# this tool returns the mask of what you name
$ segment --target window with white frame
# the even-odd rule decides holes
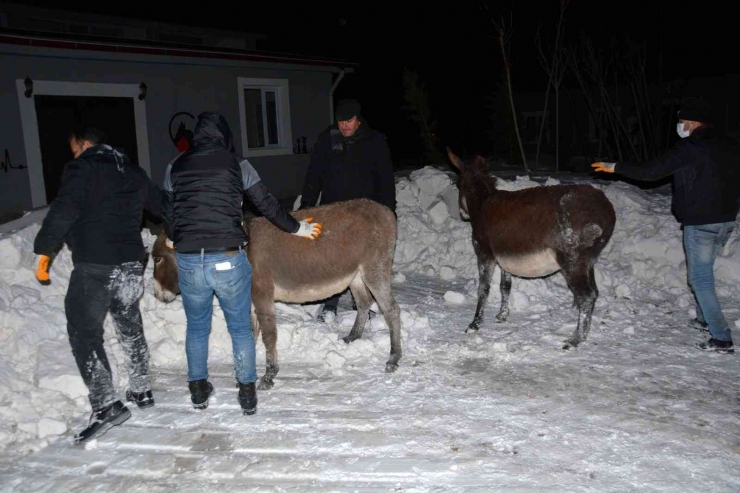
[[[238,84],[242,147],[242,151],[245,156],[292,154],[292,139],[290,119],[289,88],[288,79],[266,79],[238,78]]]

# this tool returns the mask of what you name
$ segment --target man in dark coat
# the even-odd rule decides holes
[[[730,328],[723,314],[716,294],[713,269],[716,257],[731,235],[740,206],[740,144],[712,125],[712,117],[709,105],[704,99],[691,99],[684,104],[678,114],[677,132],[682,139],[661,158],[648,163],[610,162],[600,162],[592,164],[596,171],[618,173],[637,180],[652,181],[673,175],[673,212],[683,226],[689,284],[697,300],[697,317],[691,322],[695,327],[709,331],[711,338],[697,346],[701,349],[725,353],[734,353]]]
[[[395,183],[390,152],[385,135],[371,128],[362,116],[360,104],[355,99],[345,99],[338,104],[335,114],[337,122],[321,133],[313,150],[304,183],[300,209],[314,206],[321,194],[320,204],[325,204],[359,198],[368,198],[386,206],[396,213]],[[322,311],[319,315],[319,320],[325,320],[326,314],[330,312],[336,315],[337,305],[342,292],[326,300]]]
[[[126,398],[140,407],[148,407],[154,404],[149,381],[148,352],[138,303],[144,289],[143,273],[148,254],[143,245],[141,234],[141,225],[144,208],[156,216],[161,216],[161,192],[150,180],[145,171],[118,150],[106,145],[103,133],[97,129],[87,128],[71,132],[70,145],[75,159],[65,165],[58,195],[52,203],[34,242],[34,252],[40,256],[36,276],[43,283],[47,283],[50,260],[64,239],[72,251],[74,267],[65,299],[65,310],[70,344],[79,370],[88,390],[92,413],[88,427],[75,436],[75,443],[81,443],[101,435],[113,426],[121,424],[130,417],[130,411],[117,397],[111,376],[111,370],[104,346],[104,320],[109,309],[116,327],[120,343],[125,353],[129,382]]]

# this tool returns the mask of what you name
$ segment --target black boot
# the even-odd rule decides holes
[[[243,384],[237,382],[237,386],[239,390],[238,400],[243,410],[243,414],[248,415],[254,415],[257,411],[257,403],[258,401],[256,393],[255,383]]]
[[[208,402],[214,390],[212,384],[205,379],[189,382],[189,389],[191,393],[191,400],[195,409],[206,409],[208,406]]]
[[[138,393],[132,392],[130,389],[126,391],[126,397],[127,401],[135,403],[140,408],[145,408],[149,407],[154,406],[154,402],[151,390],[142,393]]]
[[[89,440],[103,435],[112,427],[121,424],[130,418],[131,414],[127,407],[119,400],[97,411],[94,411],[91,415],[88,426],[74,437],[75,444],[83,443]]]
[[[733,341],[726,341],[718,340],[712,337],[707,342],[701,343],[697,345],[698,348],[704,350],[712,351],[724,354],[734,354]]]

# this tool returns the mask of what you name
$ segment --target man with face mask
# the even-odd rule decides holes
[[[672,210],[683,226],[689,284],[697,300],[697,317],[690,323],[695,327],[709,332],[711,339],[697,346],[701,349],[725,353],[734,353],[731,331],[723,314],[716,294],[713,269],[715,259],[731,235],[740,206],[740,143],[725,134],[711,124],[712,119],[708,103],[702,99],[692,99],[684,103],[678,114],[677,132],[682,139],[661,158],[648,163],[610,162],[598,162],[591,165],[598,172],[618,173],[627,177],[644,181],[653,181],[673,175],[673,193]]]

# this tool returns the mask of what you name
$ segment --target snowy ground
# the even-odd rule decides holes
[[[707,336],[687,326],[695,306],[686,286],[680,229],[669,213],[670,194],[665,188],[647,191],[620,182],[598,182],[617,209],[617,229],[596,269],[600,293],[590,338],[574,351],[560,350],[577,319],[560,273],[543,280],[514,279],[510,318],[504,325],[492,322],[500,301],[497,285],[492,289],[487,320],[478,334],[463,334],[474,313],[477,281],[468,223],[457,220],[455,189],[445,174],[429,168],[398,181],[399,238],[395,262],[394,292],[402,310],[404,356],[396,373],[384,374],[389,335],[381,315],[368,322],[363,339],[348,346],[341,341],[353,319],[348,295],[342,298],[338,320],[321,324],[313,318],[318,306],[278,305],[280,371],[274,389],[259,394],[259,411],[254,417],[240,415],[229,356],[230,343],[221,311],[216,308],[211,343],[211,376],[217,391],[208,409],[199,413],[190,407],[184,352],[184,313],[179,299],[166,307],[153,297],[150,285],[141,303],[151,353],[156,407],[143,411],[132,408],[133,418],[84,448],[71,445],[71,436],[86,423],[89,407],[66,340],[63,303],[71,265],[67,251],[52,266],[52,286],[40,287],[33,277],[32,242],[39,225],[33,225],[0,240],[0,491],[207,491],[476,492],[491,491],[614,492],[740,492],[740,361],[737,356],[707,354],[692,347]],[[740,330],[740,225],[717,263],[718,292],[734,332]],[[126,389],[122,355],[109,319],[106,337],[120,390]],[[539,184],[521,177],[499,185],[510,190]],[[264,347],[258,343],[258,371],[263,372]],[[562,175],[546,183],[579,181]]]

